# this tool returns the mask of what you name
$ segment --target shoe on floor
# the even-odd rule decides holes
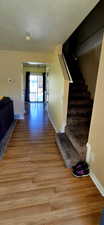
[[[72,174],[76,177],[84,177],[89,175],[89,169],[81,169],[83,168],[79,169],[75,170],[76,169],[72,170]]]
[[[89,167],[86,161],[79,161],[76,165],[71,168],[74,170],[81,169],[85,169],[83,170],[88,169],[89,169]]]

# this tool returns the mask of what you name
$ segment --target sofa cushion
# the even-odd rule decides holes
[[[8,97],[3,97],[0,101],[0,109],[10,102],[12,100]]]

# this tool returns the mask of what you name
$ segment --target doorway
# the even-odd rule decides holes
[[[43,102],[43,75],[35,75],[30,73],[29,80],[29,102]]]
[[[44,102],[44,103],[48,102],[48,99],[47,94],[48,96],[46,81],[47,83],[47,77],[46,73],[36,74],[37,73],[26,72],[25,87],[25,102],[31,102],[29,103],[35,102],[40,103]]]
[[[48,103],[48,87],[47,80],[48,74],[47,69],[47,65],[46,63],[30,62],[27,62],[23,63],[23,83],[24,91],[23,89],[25,103]]]

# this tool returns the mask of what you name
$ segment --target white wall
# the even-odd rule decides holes
[[[51,64],[51,71],[48,77],[49,81],[49,112],[50,116],[54,123],[57,131],[63,131],[66,123],[67,113],[67,106],[68,94],[69,84],[66,78],[65,78],[59,61],[57,48],[52,54],[47,53],[47,54],[29,52],[9,51],[0,51],[0,95],[9,96],[14,100],[14,108],[15,114],[24,114],[24,85],[23,66],[23,62],[31,61],[36,62],[42,62],[46,63]],[[12,79],[12,83],[8,83],[8,78]]]
[[[24,105],[23,100],[24,102],[23,95],[23,67],[22,63],[25,62],[30,61],[37,62],[41,62],[50,63],[51,61],[51,54],[47,53],[46,54],[40,53],[27,52],[11,51],[0,51],[0,95],[9,96],[14,100],[14,108],[15,114],[23,114],[24,112]],[[11,78],[12,82],[10,83],[8,83],[8,78]]]

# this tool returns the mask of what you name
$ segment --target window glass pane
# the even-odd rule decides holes
[[[30,78],[30,101],[32,102],[37,101],[38,102],[42,102],[43,100],[43,76],[41,75],[42,76],[38,75],[32,75],[31,73]]]

